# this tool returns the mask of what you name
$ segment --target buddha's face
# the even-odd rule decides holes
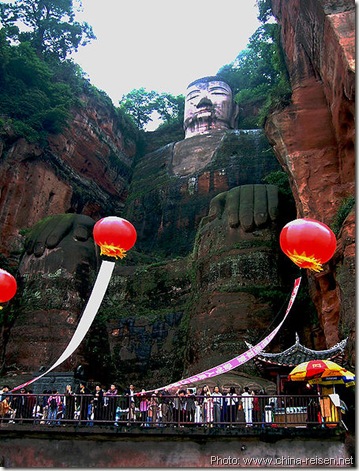
[[[229,129],[232,125],[234,108],[231,88],[225,82],[212,80],[214,81],[199,81],[189,86],[187,90],[185,105],[184,121],[185,137],[190,137],[194,135],[201,134],[218,129]]]

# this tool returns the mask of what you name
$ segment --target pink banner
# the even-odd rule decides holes
[[[14,391],[31,384],[47,374],[60,364],[72,354],[79,345],[85,336],[95,317],[109,283],[114,266],[114,262],[102,262],[101,267],[89,300],[82,317],[72,339],[66,349],[54,365],[42,374],[12,389]],[[175,388],[200,381],[206,379],[225,373],[245,363],[253,358],[266,347],[278,332],[287,317],[296,297],[300,284],[301,278],[296,278],[290,300],[284,317],[280,324],[264,339],[244,353],[215,367],[209,369],[201,373],[157,389],[158,390]],[[152,392],[153,390],[146,392]]]
[[[281,322],[270,334],[257,344],[245,352],[215,367],[213,367],[203,372],[190,377],[157,389],[158,390],[176,388],[214,377],[232,370],[250,360],[259,354],[271,341],[280,329],[288,315],[291,309],[297,294],[301,280],[301,276],[295,280],[294,285],[284,318]]]

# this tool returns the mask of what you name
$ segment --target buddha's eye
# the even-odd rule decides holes
[[[227,96],[229,95],[228,90],[225,89],[220,87],[216,87],[216,88],[209,89],[210,94],[212,95]]]
[[[187,101],[193,100],[193,99],[197,98],[200,94],[200,92],[198,91],[194,91],[190,93],[187,96]]]

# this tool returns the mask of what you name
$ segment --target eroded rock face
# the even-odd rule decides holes
[[[355,133],[355,39],[355,4],[351,1],[334,2],[324,1],[289,1],[273,0],[272,7],[282,29],[282,41],[293,91],[292,104],[283,110],[271,114],[266,123],[265,131],[272,144],[277,157],[289,175],[299,217],[311,217],[331,225],[344,199],[354,195],[355,173],[354,137]],[[355,313],[350,301],[343,300],[350,293],[354,293],[354,215],[348,217],[338,237],[338,249],[333,261],[326,266],[323,273],[309,276],[312,287],[312,296],[317,308],[329,347],[352,331]]]
[[[0,213],[0,229],[1,251],[7,262],[17,269],[25,240],[23,232],[33,227],[44,218],[64,214],[65,219],[75,216],[93,221],[106,214],[121,213],[126,196],[132,162],[136,150],[135,144],[124,140],[118,119],[109,101],[107,105],[90,95],[83,95],[83,106],[73,111],[73,120],[63,134],[51,137],[46,147],[29,143],[22,139],[15,140],[13,135],[2,136],[0,147],[0,186],[1,190]],[[43,253],[39,253],[39,245],[22,258],[18,274],[19,284],[18,297],[20,302],[16,306],[16,321],[11,321],[12,315],[6,310],[0,340],[0,369],[5,365],[8,370],[34,372],[42,365],[49,366],[61,354],[72,335],[89,296],[98,264],[97,256],[92,237],[84,239],[81,230],[65,231],[61,243],[54,251],[42,239]],[[66,371],[85,359],[80,348],[76,355],[63,365]]]
[[[117,383],[127,388],[130,383],[136,385],[136,391],[146,387],[156,388],[177,380],[182,373],[184,365],[184,352],[186,344],[188,325],[187,305],[191,291],[190,266],[188,259],[177,259],[158,265],[140,265],[122,266],[119,262],[115,268],[108,291],[101,308],[99,318],[104,323],[106,336],[97,347],[101,349],[101,344],[108,343],[109,348],[108,377],[116,378]]]
[[[40,366],[49,367],[59,358],[72,337],[90,294],[99,265],[99,259],[92,236],[92,231],[95,221],[86,215],[63,214],[48,217],[36,224],[28,235],[24,254],[21,259],[18,272],[19,294],[14,323],[11,328],[6,348],[6,365],[9,370],[30,372],[37,371]],[[62,371],[73,371],[78,364],[87,364],[84,344],[62,366]]]
[[[15,140],[9,136],[1,144],[0,177],[1,198],[0,213],[0,235],[2,243],[2,252],[8,256],[10,252],[20,248],[22,241],[18,231],[29,228],[46,216],[64,213],[81,213],[96,218],[108,212],[118,212],[122,210],[127,193],[127,188],[131,172],[132,159],[135,152],[134,144],[125,145],[121,130],[111,107],[102,106],[91,97],[82,96],[84,106],[76,110],[73,121],[63,134],[49,138],[49,144],[45,149],[35,144],[30,144],[23,139]]]
[[[130,381],[139,385],[150,384],[154,387],[178,380],[186,365],[185,356],[201,356],[188,343],[188,333],[196,346],[201,346],[206,355],[193,362],[193,371],[205,365],[212,366],[234,352],[243,351],[243,339],[253,340],[247,336],[249,328],[262,329],[273,313],[269,305],[258,300],[258,295],[247,292],[238,293],[238,284],[247,287],[279,283],[273,239],[278,207],[277,189],[270,185],[247,185],[240,194],[235,186],[228,197],[221,193],[212,205],[206,227],[202,229],[195,269],[199,282],[192,286],[190,277],[193,270],[191,257],[164,263],[157,268],[140,264],[130,267],[119,267],[116,271],[98,317],[88,336],[96,339],[81,347],[59,370],[65,370],[80,363],[99,374],[99,364],[104,363],[103,369],[123,384]],[[7,364],[27,370],[36,370],[40,352],[41,364],[50,365],[64,350],[63,339],[71,337],[86,303],[98,265],[98,261],[90,234],[94,221],[85,215],[65,214],[47,219],[29,235],[25,254],[20,265],[20,273],[24,280],[29,301],[12,328],[7,350]],[[178,193],[178,210],[183,220],[171,219],[173,213],[168,213],[168,225],[163,230],[168,238],[182,225],[184,232],[191,229],[194,237],[201,220],[201,213],[197,214],[195,204],[203,204],[203,213],[207,215],[210,196],[240,181],[260,180],[268,170],[279,168],[276,161],[265,162],[262,155],[268,155],[268,145],[260,132],[231,132],[227,134],[215,134],[210,146],[204,145],[209,137],[198,136],[161,149],[144,160],[144,165],[151,166],[152,175],[160,179],[164,168],[170,183],[169,194]],[[158,223],[153,214],[156,207],[149,198],[151,187],[145,185],[141,191],[148,191],[143,200],[149,207],[149,216],[144,210],[145,222],[143,233],[139,222],[133,220],[144,243],[154,244],[147,225]],[[172,159],[175,155],[181,161],[198,167],[189,175],[173,175]],[[197,338],[202,335],[203,322],[212,330],[212,335],[206,335],[204,343]],[[212,188],[201,185],[203,173],[208,173]],[[154,187],[157,180],[151,180],[151,173],[140,169]],[[40,294],[32,306],[31,288]],[[62,323],[64,328],[56,341],[53,335]],[[168,247],[176,254],[176,239],[172,240]],[[216,333],[219,317],[225,330]],[[86,288],[79,297],[78,292],[80,281]],[[188,211],[190,223],[183,219],[184,211]],[[213,347],[219,342],[227,345],[217,350]],[[193,239],[186,249],[186,253],[193,249]],[[192,307],[196,306],[196,315],[191,317]],[[235,323],[229,320],[239,311]],[[190,189],[191,179],[199,182]],[[179,232],[177,240],[184,240],[183,233]],[[199,153],[206,159],[195,160]],[[91,355],[91,346],[99,354]],[[133,180],[140,188],[142,182]],[[155,190],[159,195],[163,187]],[[220,294],[223,286],[227,292]],[[42,319],[43,329],[38,328]],[[67,288],[67,299],[63,287]]]

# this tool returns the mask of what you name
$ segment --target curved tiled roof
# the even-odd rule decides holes
[[[347,343],[347,339],[345,339],[328,349],[316,351],[308,348],[300,344],[298,334],[296,334],[296,343],[283,352],[275,353],[260,352],[253,360],[257,363],[268,364],[282,366],[295,367],[301,363],[315,359],[328,360],[336,360],[337,363],[341,363],[343,359],[345,347]],[[253,346],[246,342],[249,347]]]

